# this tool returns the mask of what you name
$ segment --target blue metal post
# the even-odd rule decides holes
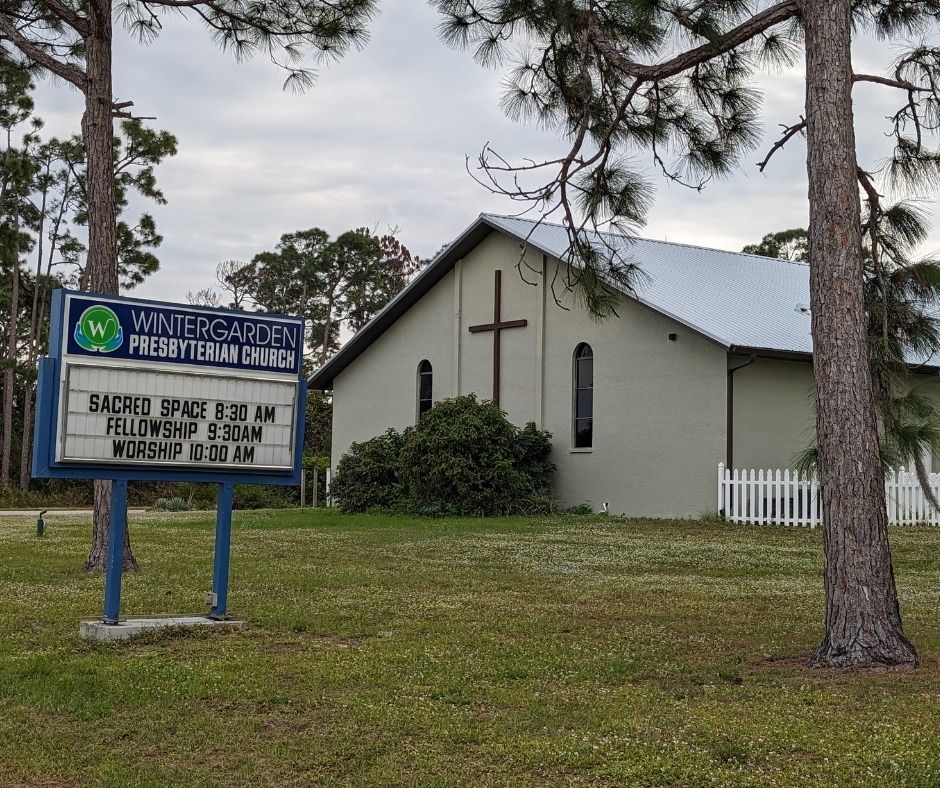
[[[214,595],[214,604],[209,614],[210,619],[225,620],[227,609],[232,513],[234,484],[230,482],[219,484],[217,499],[217,509],[213,580],[212,590]]]
[[[125,538],[127,494],[127,480],[113,480],[112,485],[108,548],[106,564],[105,591],[103,619],[104,624],[119,624],[123,563],[123,550]]]

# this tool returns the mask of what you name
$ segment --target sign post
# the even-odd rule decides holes
[[[216,524],[215,551],[214,559],[212,593],[212,607],[209,616],[216,620],[224,620],[227,609],[232,511],[234,485],[230,483],[221,483],[218,489]]]
[[[301,374],[304,337],[303,318],[174,304],[64,290],[53,292],[49,357],[40,359],[32,475],[38,478],[113,479],[103,623],[121,626],[120,606],[127,486],[129,480],[208,482],[218,484],[215,554],[208,620],[223,620],[227,614],[233,492],[235,484],[298,485],[301,474],[306,386]]]
[[[119,624],[119,618],[123,568],[123,558],[126,524],[127,488],[127,479],[113,480],[109,520],[109,537],[106,567],[104,609],[102,621],[107,624]]]

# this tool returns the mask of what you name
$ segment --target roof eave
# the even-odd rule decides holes
[[[758,347],[742,345],[730,345],[727,351],[731,354],[740,355],[754,356],[758,358],[780,360],[810,362],[812,361],[812,353],[810,352]]]
[[[762,348],[739,345],[731,345],[728,350],[729,354],[753,356],[763,359],[791,361],[813,363],[813,353],[804,351],[792,351],[769,348]],[[908,367],[912,373],[936,374],[940,373],[940,365],[932,363],[909,363]]]

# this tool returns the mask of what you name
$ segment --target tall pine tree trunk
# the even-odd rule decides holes
[[[86,265],[82,278],[83,289],[110,294],[118,294],[117,248],[114,185],[112,98],[111,5],[110,0],[91,0],[89,12],[92,33],[86,38],[86,56],[87,86],[85,109],[82,121],[82,132],[86,153],[86,182],[88,213],[88,252]]]
[[[825,636],[810,663],[816,666],[832,666],[916,664],[917,654],[903,633],[888,541],[884,480],[878,441],[866,335],[859,199],[852,99],[851,0],[802,0],[802,13],[806,32],[807,92],[806,101],[810,214],[809,232],[812,322],[817,403],[817,435],[823,498],[826,609]]]
[[[31,474],[32,441],[33,429],[33,406],[35,394],[35,384],[31,379],[23,389],[24,400],[23,405],[23,417],[21,437],[20,467],[19,478],[19,488],[23,491],[28,490]]]
[[[105,567],[109,546],[109,524],[111,501],[111,482],[103,480],[94,480],[94,536],[92,548],[83,567],[85,571],[102,571]],[[125,510],[123,566],[124,571],[137,571],[139,566],[132,553],[129,534],[127,526],[127,515]]]
[[[19,198],[8,179],[4,178],[0,186],[0,217],[8,211],[8,199],[11,191],[14,191],[13,200],[15,207],[13,211],[15,218],[9,246],[0,248],[0,261],[8,265],[11,273],[11,312],[8,326],[7,345],[5,352],[7,362],[10,366],[4,369],[2,393],[2,418],[0,442],[2,458],[0,462],[0,488],[9,487],[10,457],[13,424],[12,424],[14,373],[18,308],[19,279],[18,223],[19,206],[15,204]],[[12,126],[8,126],[6,130],[5,161],[9,164],[12,154]],[[3,169],[9,176],[9,165]]]
[[[49,249],[43,279],[42,260],[37,260],[37,284],[34,296],[34,306],[31,348],[31,364],[35,371],[42,344],[41,334],[46,326],[46,313],[47,299],[44,294],[45,283],[51,281],[52,271],[61,226],[64,219],[69,191],[69,175],[66,173],[66,181],[63,190],[63,196],[51,228]],[[36,392],[36,383],[33,379],[27,392],[24,411],[23,450],[21,457],[21,489],[27,489],[30,478],[30,470],[32,455],[32,438],[33,434],[32,415]]]
[[[20,276],[18,246],[19,223],[15,217],[13,225],[13,237],[11,241],[10,259],[11,269],[11,311],[9,319],[6,353],[6,364],[3,377],[2,424],[2,440],[0,440],[0,486],[7,488],[10,484],[13,425],[13,419],[16,365],[17,361],[17,343],[19,307]]]
[[[119,288],[113,163],[112,76],[111,30],[112,24],[111,0],[91,0],[89,6],[90,34],[85,38],[87,83],[85,110],[82,121],[82,133],[86,151],[86,181],[88,212],[88,256],[82,279],[82,289],[109,294],[117,294]],[[108,530],[111,494],[110,481],[96,480],[94,484],[94,514],[92,547],[85,565],[86,571],[104,570],[108,549]],[[137,569],[128,537],[124,546],[124,564],[126,568]]]
[[[38,356],[39,306],[43,287],[42,273],[46,215],[49,186],[45,185],[42,192],[37,235],[36,270],[32,297],[30,331],[28,341],[28,358],[27,362],[30,376],[34,375]],[[30,479],[30,465],[32,442],[32,412],[35,393],[35,378],[29,377],[23,389],[24,396],[21,438],[20,473],[19,485],[21,490],[27,491]],[[44,174],[47,179],[50,173],[51,165],[47,162]]]

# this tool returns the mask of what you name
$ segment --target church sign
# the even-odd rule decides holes
[[[39,362],[33,465],[33,477],[112,480],[108,545],[123,545],[128,480],[214,482],[218,485],[215,556],[209,618],[226,617],[232,505],[235,484],[299,484],[307,385],[301,376],[304,335],[303,318],[172,304],[58,289],[52,297],[49,356]],[[122,561],[121,550],[108,550],[103,622],[119,626]]]
[[[295,477],[299,460],[298,432],[302,424],[302,411],[298,406],[304,390],[300,377],[303,339],[302,319],[228,311],[60,291],[54,297],[51,355],[41,372],[41,391],[50,401],[48,432],[38,436],[35,476],[112,477],[116,471],[127,478],[181,478],[210,481],[220,473],[256,476],[233,481],[277,481],[277,476]]]

